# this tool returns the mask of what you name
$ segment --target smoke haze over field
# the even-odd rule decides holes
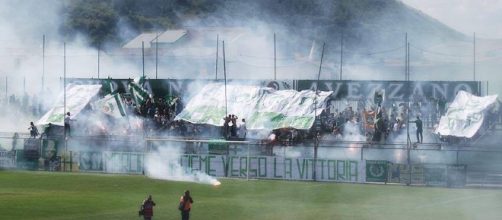
[[[181,148],[177,148],[176,146],[159,146],[158,150],[150,153],[146,156],[145,167],[145,174],[151,178],[157,179],[177,181],[183,181],[214,185],[219,185],[220,183],[216,178],[212,177],[201,171],[194,170],[190,170],[190,168],[184,167],[180,164],[180,157],[183,153]]]
[[[159,54],[158,78],[215,79],[215,59],[218,52],[218,79],[222,79],[224,74],[222,41],[225,41],[225,68],[228,79],[261,80],[274,79],[274,33],[277,41],[277,80],[303,79],[317,80],[323,42],[326,46],[320,80],[404,80],[405,46],[405,32],[410,44],[410,77],[412,81],[457,80],[482,80],[483,94],[502,94],[502,81],[499,76],[502,62],[502,40],[488,40],[484,38],[502,38],[501,3],[495,0],[463,0],[457,1],[435,0],[289,0],[205,0],[215,2],[209,14],[198,11],[186,12],[173,12],[171,16],[181,20],[163,26],[173,29],[186,29],[191,31],[186,40]],[[36,94],[44,107],[48,108],[62,90],[61,80],[64,70],[63,43],[66,42],[66,73],[68,78],[98,78],[98,51],[90,34],[61,27],[71,18],[63,9],[66,5],[78,1],[56,0],[1,0],[0,8],[0,105],[13,94],[18,98]],[[99,53],[99,78],[135,78],[143,73],[141,49],[124,50],[121,46],[141,33],[130,20],[121,15],[116,23],[116,34],[102,44]],[[144,167],[146,176],[158,179],[217,184],[217,179],[202,172],[187,170],[177,160],[186,152],[174,144],[162,146],[146,154]],[[382,159],[395,163],[406,164],[406,149],[382,149],[353,142],[346,148],[320,146],[319,158],[363,161],[377,159]],[[0,132],[26,132],[30,121],[38,121],[30,111],[20,111],[18,106],[4,105],[0,115]],[[413,163],[452,163],[459,160],[459,153],[434,149],[412,155]],[[312,144],[274,148],[272,153],[291,158],[313,158]],[[148,78],[156,78],[155,49],[148,48],[145,57],[145,73]],[[352,125],[348,124],[345,128],[348,134],[339,140],[365,142],[365,136]],[[477,164],[501,160],[487,156],[466,156],[465,163]],[[474,58],[472,32],[479,32],[480,36],[476,43],[476,66],[474,69]],[[104,121],[93,115],[82,115],[80,122]],[[204,86],[207,82],[195,82],[185,90],[194,91]],[[395,137],[396,142],[406,143],[407,133]],[[193,94],[183,90],[182,99],[186,103]],[[238,29],[236,36],[230,36],[222,29]],[[42,39],[45,34],[45,68],[43,64]],[[415,140],[415,125],[410,125],[411,140]],[[154,26],[146,31],[164,31],[164,27]],[[497,173],[501,170],[498,164],[489,164]],[[127,130],[121,124],[109,130]],[[500,204],[500,199],[489,199],[490,204]],[[212,29],[211,33],[200,34],[204,28]],[[217,33],[219,37],[219,49],[215,50]],[[76,145],[82,152],[91,148]],[[437,137],[425,136],[426,142]],[[416,7],[424,12],[420,12],[410,7]],[[42,94],[42,78],[45,90]],[[439,22],[451,25],[453,29]],[[199,39],[192,44],[191,39]],[[138,0],[137,4],[147,2]],[[183,1],[166,1],[170,3]]]
[[[410,42],[411,80],[452,80],[452,75],[457,80],[473,80],[472,42],[469,35],[463,35],[397,1],[367,0],[356,3],[349,1],[292,1],[288,5],[278,1],[233,1],[217,5],[202,17],[193,16],[181,21],[176,28],[227,27],[244,29],[242,36],[233,41],[220,34],[220,40],[225,40],[227,77],[237,79],[274,79],[274,32],[277,39],[277,79],[316,79],[319,66],[322,44],[327,43],[321,75],[321,79],[338,79],[343,69],[343,79],[364,80],[402,80],[404,76],[404,33],[408,31],[408,38]],[[50,99],[62,90],[60,80],[64,71],[63,42],[66,42],[66,77],[98,78],[98,51],[89,45],[90,41],[85,33],[73,32],[62,27],[70,18],[62,9],[72,2],[48,0],[42,4],[35,0],[4,0],[0,5],[0,30],[2,34],[0,52],[0,97],[5,97],[15,93],[19,98],[26,91],[29,95],[40,94],[42,87],[42,75],[44,71],[44,86],[48,92],[42,98],[45,105],[50,106]],[[207,48],[190,45],[179,49],[182,55],[161,55],[159,59],[158,78],[214,78],[216,33],[208,39],[211,46]],[[100,77],[127,78],[135,77],[142,74],[141,50],[137,50],[131,55],[111,46],[122,45],[140,32],[133,29],[131,21],[120,16],[117,23],[117,38],[124,42],[102,45],[99,68]],[[476,80],[489,81],[489,94],[501,93],[502,84],[496,75],[499,69],[501,41],[486,41],[479,38],[478,45],[476,71]],[[483,1],[478,4],[467,0],[456,4],[455,8],[448,18],[455,17],[464,10],[471,11],[468,16],[484,10],[491,13],[478,13],[476,18],[484,23],[475,25],[484,30],[496,21],[489,23],[483,22],[495,17],[499,4],[489,1]],[[154,78],[156,60],[151,50],[145,57],[145,72],[147,77]],[[412,6],[433,8],[436,14],[442,12],[441,7],[429,7],[426,1],[406,0],[402,2]],[[220,41],[218,78],[223,78],[222,45]],[[340,67],[340,37],[343,32],[344,40],[343,68]],[[45,34],[45,69],[42,62],[42,38]],[[482,36],[500,36],[495,33],[480,31]],[[367,6],[372,6],[367,13],[360,13]],[[24,125],[15,130],[25,131]],[[28,115],[25,121],[35,120]],[[180,18],[184,14],[175,14]],[[447,21],[437,17],[441,21]]]

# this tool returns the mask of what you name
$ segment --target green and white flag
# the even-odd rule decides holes
[[[80,112],[101,89],[102,85],[84,85],[68,84],[66,87],[66,111],[71,113],[70,119],[74,119]],[[36,124],[39,125],[45,125],[51,123],[55,125],[63,126],[64,124],[65,111],[64,100],[64,93],[59,95],[59,96],[54,107],[47,112]]]
[[[141,86],[144,82],[146,80],[142,77],[138,77],[140,78],[135,78],[134,81],[129,83],[128,88],[130,93],[133,97],[134,100],[137,105],[140,105],[144,103],[149,96],[150,94]]]
[[[333,92],[318,92],[317,99],[314,91],[308,90],[301,91],[289,90],[281,90],[277,91],[273,89],[255,86],[243,85],[227,85],[227,101],[225,104],[225,88],[224,84],[218,83],[213,83],[205,86],[188,102],[186,106],[180,114],[176,116],[175,120],[183,120],[198,124],[208,124],[218,126],[222,126],[224,122],[223,118],[228,114],[236,115],[239,119],[246,118],[246,125],[248,129],[265,129],[269,130],[273,129],[289,127],[299,129],[310,129],[314,122],[315,116],[320,114],[325,109],[327,99]]]
[[[108,78],[102,81],[102,91],[104,91],[109,94],[110,94],[114,93],[115,89],[113,88],[113,84],[111,79],[109,78]]]
[[[469,138],[474,136],[482,125],[484,120],[484,112],[497,101],[497,95],[481,97],[476,96],[464,91],[459,91],[455,99],[448,108],[446,115],[442,116],[435,132],[437,134],[448,136],[464,137]]]
[[[106,114],[116,118],[120,118],[126,115],[126,114],[123,102],[119,94],[109,95],[111,94],[107,95],[103,98],[94,102],[93,105],[93,109],[98,110]]]

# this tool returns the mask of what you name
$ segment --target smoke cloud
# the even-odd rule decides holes
[[[214,185],[220,185],[220,182],[214,177],[210,176],[203,172],[194,170],[190,170],[190,168],[181,166],[180,161],[180,157],[182,154],[182,149],[172,146],[165,146],[157,148],[157,151],[152,152],[148,154],[145,160],[145,174],[149,177],[156,179],[179,181],[184,181],[191,182]]]

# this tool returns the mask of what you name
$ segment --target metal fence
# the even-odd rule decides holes
[[[352,182],[377,182],[413,185],[448,186],[502,186],[502,150],[485,147],[460,147],[432,145],[419,145],[415,147],[404,144],[382,145],[372,145],[362,142],[350,142],[320,143],[315,153],[314,143],[306,143],[296,146],[273,145],[265,142],[147,138],[136,136],[122,137],[73,137],[66,140],[60,139],[35,139],[23,137],[19,138],[6,137],[0,138],[0,167],[6,169],[25,169],[74,172],[94,172],[140,174],[151,172],[153,168],[149,167],[153,155],[159,158],[160,164],[165,163],[169,167],[181,167],[184,172],[198,171],[211,176],[252,179],[271,179]]]

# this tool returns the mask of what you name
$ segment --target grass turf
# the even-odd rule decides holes
[[[502,215],[502,190],[474,189],[454,189],[381,185],[255,180],[250,181],[231,179],[221,179],[222,185],[217,187],[193,183],[155,180],[142,176],[74,173],[61,173],[14,171],[0,171],[0,219],[141,219],[136,215],[141,201],[150,193],[157,204],[154,210],[154,219],[180,219],[177,203],[184,190],[190,189],[195,201],[191,215],[191,219],[351,219],[499,219]]]

